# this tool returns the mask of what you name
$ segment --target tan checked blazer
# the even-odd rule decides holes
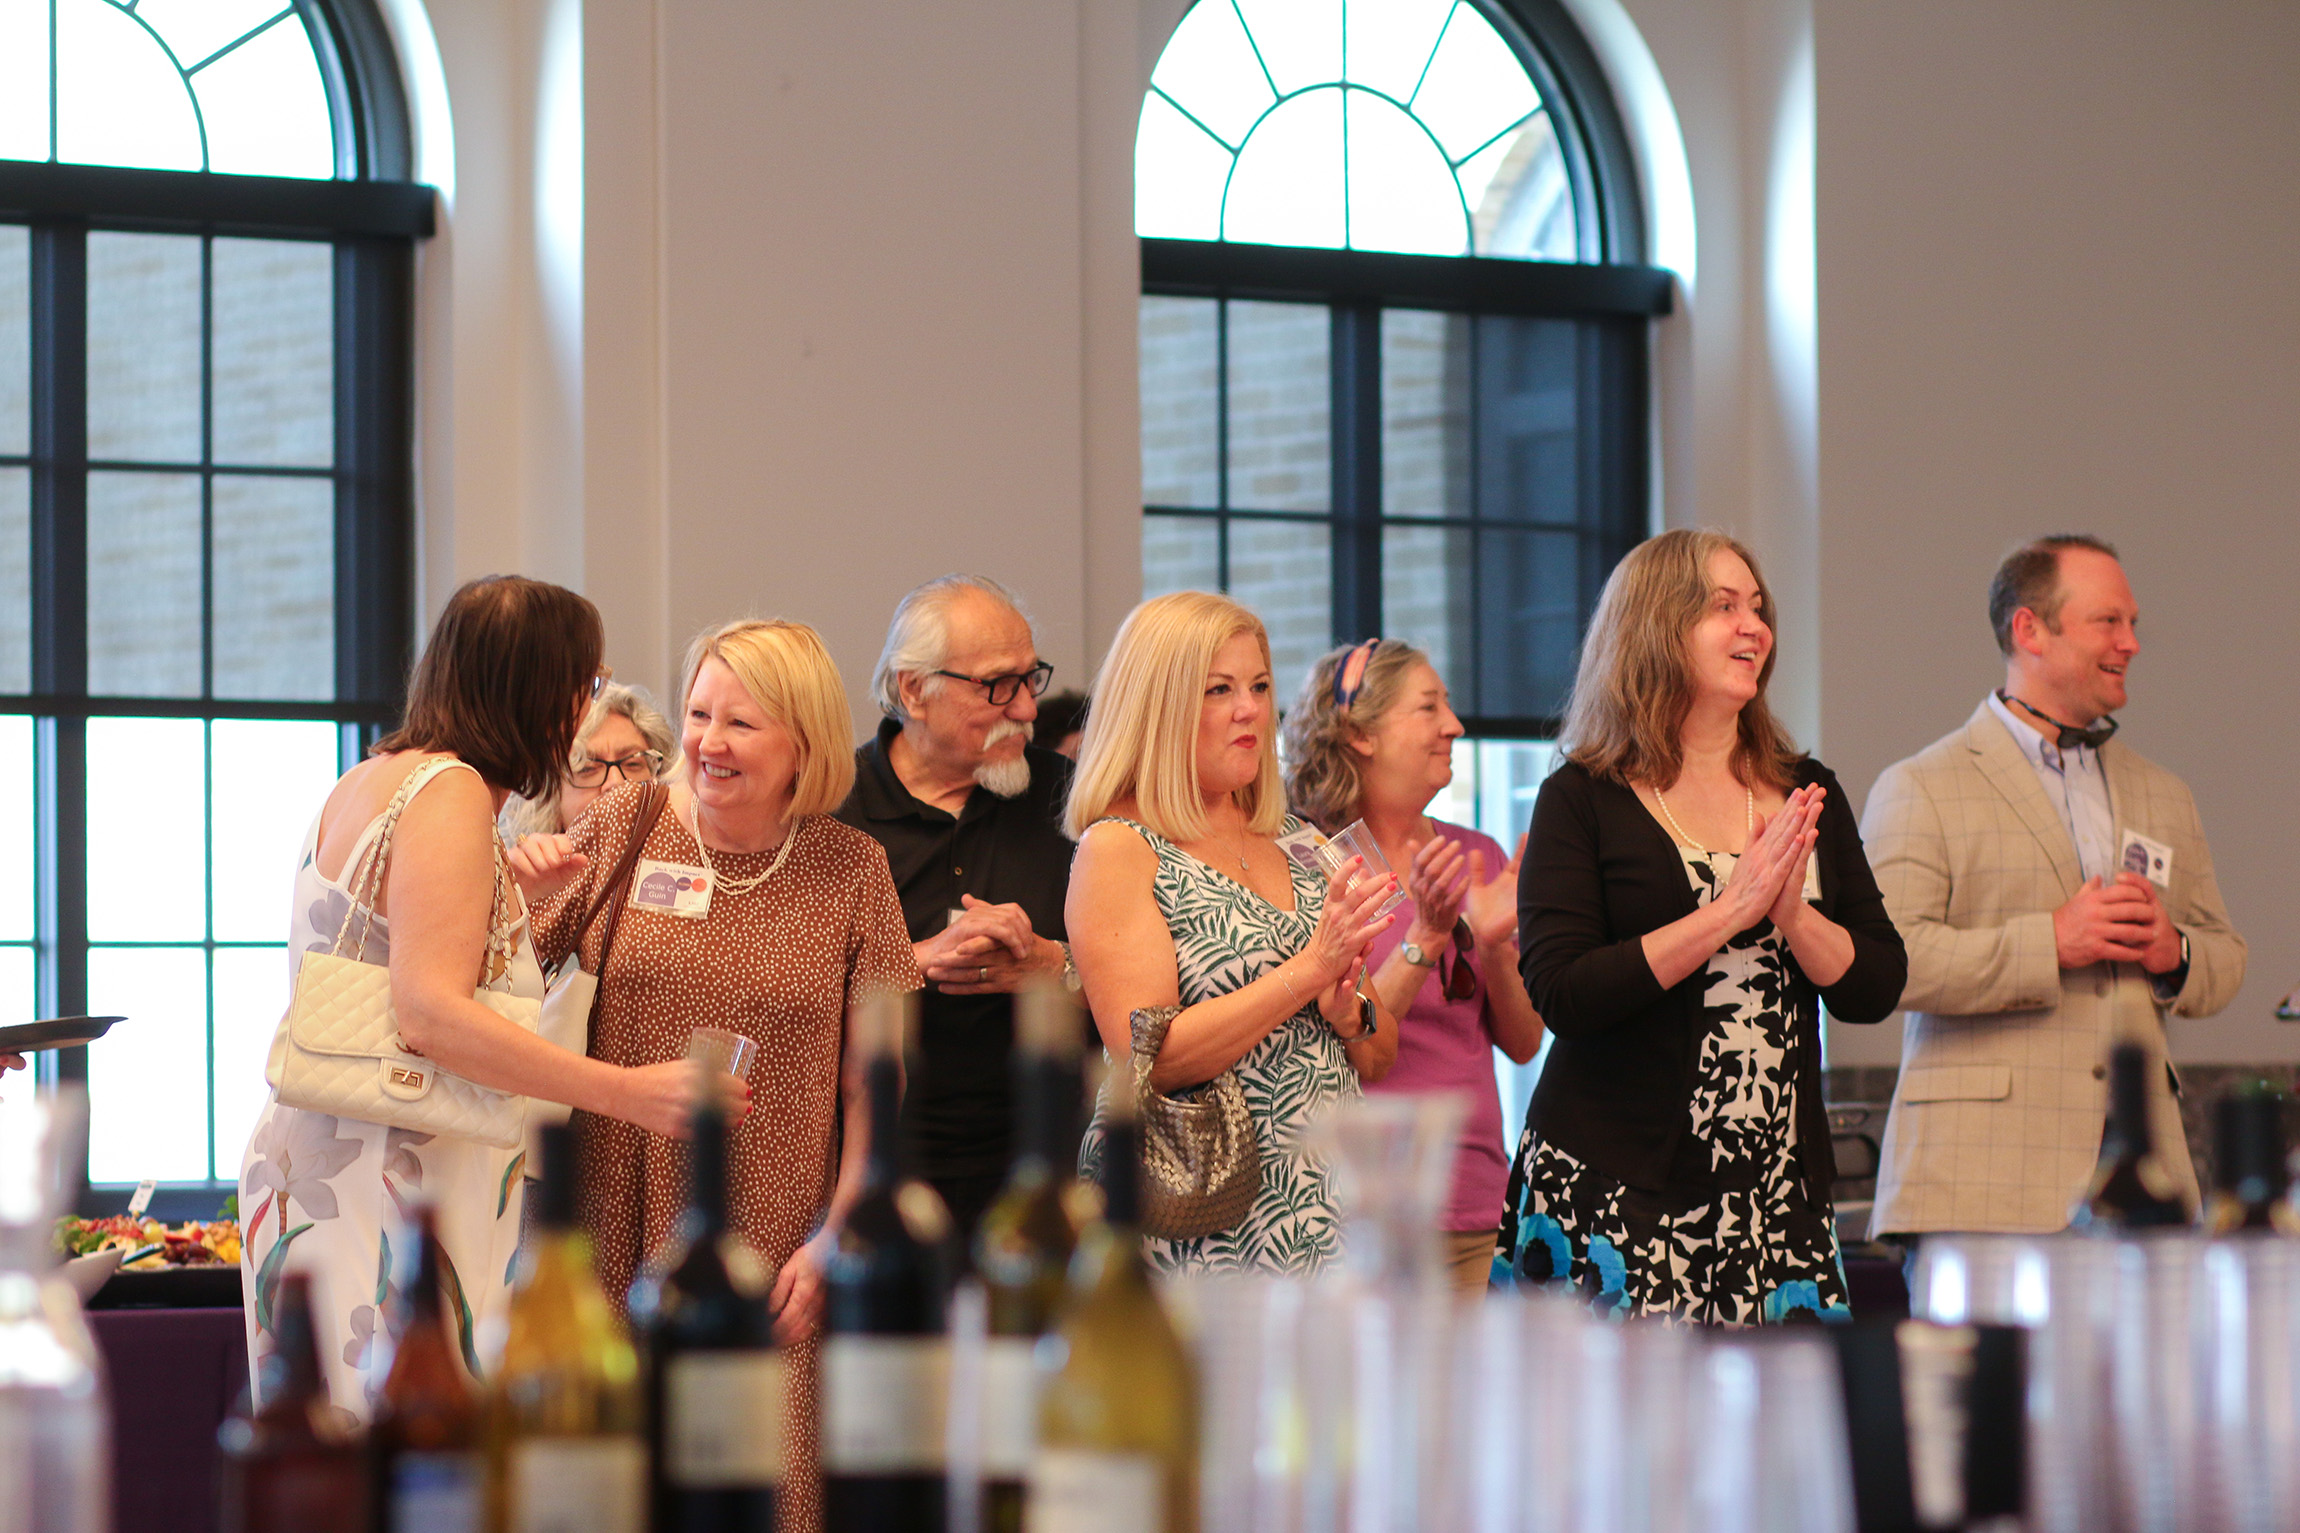
[[[1984,701],[1965,726],[1883,772],[1868,800],[1862,831],[1878,884],[1910,953],[1903,1060],[1885,1132],[1872,1228],[1881,1232],[1971,1231],[2046,1232],[2064,1228],[2097,1163],[2106,1109],[2106,1056],[2113,1043],[2130,1038],[2165,1059],[2164,1010],[2191,1018],[2225,1007],[2242,982],[2247,948],[2229,922],[2194,801],[2181,779],[2112,739],[2100,752],[2117,830],[2134,829],[2172,848],[2166,908],[2190,942],[2190,969],[2168,1009],[2135,963],[2059,969],[2051,916],[2083,883],[2073,842],[2026,756]],[[2197,1188],[2166,1067],[2150,1070],[2155,1141],[2194,1205]]]

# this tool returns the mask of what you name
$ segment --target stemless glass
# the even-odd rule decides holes
[[[0,1460],[11,1468],[0,1477],[0,1528],[46,1533],[100,1533],[111,1526],[111,1454],[108,1407],[99,1353],[82,1316],[78,1298],[60,1272],[51,1230],[78,1183],[86,1148],[86,1099],[75,1090],[0,1106]]]

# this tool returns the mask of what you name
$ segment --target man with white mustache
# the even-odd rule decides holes
[[[1051,677],[1014,593],[986,577],[953,573],[919,586],[899,602],[871,684],[886,721],[857,752],[857,783],[836,817],[878,840],[885,849],[927,989],[921,999],[919,1047],[903,1105],[906,1152],[914,1171],[940,1191],[961,1233],[968,1236],[1005,1178],[1013,1141],[1011,992],[1067,972],[1063,917],[1073,847],[1058,827],[1072,764],[1029,743],[1038,702]]]
[[[2095,537],[2062,534],[2015,549],[1990,585],[1990,617],[2006,666],[2005,681],[1958,730],[1880,775],[1862,825],[1880,890],[1909,950],[1904,1053],[1885,1134],[1872,1228],[1886,1236],[1945,1231],[2046,1232],[2064,1228],[2090,1181],[2103,1144],[2109,1051],[2132,1042],[2148,1053],[2149,1120],[2166,1193],[2195,1208],[2198,1193],[2167,1059],[2167,1021],[2217,1013],[2239,990],[2247,946],[2230,924],[2196,806],[2185,782],[2112,737],[2139,645],[2137,603],[2114,548]]]

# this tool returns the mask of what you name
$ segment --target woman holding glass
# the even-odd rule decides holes
[[[659,1133],[680,1133],[691,1109],[692,1074],[676,1063],[626,1068],[557,1048],[474,999],[475,982],[536,999],[544,988],[524,914],[506,871],[494,820],[509,792],[544,793],[557,781],[579,723],[601,680],[602,623],[589,600],[559,587],[514,576],[472,581],[452,595],[412,673],[403,723],[339,780],[308,832],[297,868],[289,946],[291,962],[335,944],[390,806],[405,800],[389,845],[373,922],[360,957],[388,965],[392,1007],[404,1047],[479,1085],[562,1103]],[[519,1241],[523,1194],[509,1150],[286,1106],[273,1097],[259,1115],[239,1179],[251,1378],[262,1378],[277,1279],[288,1263],[316,1274],[314,1321],[333,1405],[363,1420],[389,1347],[378,1347],[378,1275],[408,1249],[399,1208],[418,1197],[435,1206],[444,1258],[465,1300],[456,1320],[464,1359],[477,1372],[477,1337],[506,1311],[509,1263]],[[514,934],[511,963],[491,957],[490,938],[505,923]]]
[[[1336,1254],[1340,1229],[1326,1170],[1299,1145],[1300,1130],[1388,1070],[1398,1050],[1396,1024],[1360,993],[1366,950],[1393,918],[1381,913],[1395,880],[1362,878],[1353,864],[1329,882],[1282,849],[1278,838],[1304,829],[1284,808],[1266,630],[1254,614],[1223,596],[1184,591],[1143,602],[1125,621],[1098,675],[1064,825],[1079,841],[1064,913],[1077,969],[1106,1051],[1118,1060],[1131,1054],[1131,1013],[1140,1008],[1180,1005],[1150,1075],[1156,1091],[1180,1093],[1234,1067],[1244,1090],[1261,1159],[1261,1191],[1234,1228],[1188,1241],[1149,1239],[1149,1258],[1157,1268],[1313,1272]]]
[[[778,1274],[773,1296],[787,1340],[807,1334],[820,1302],[814,1263],[801,1246],[854,1188],[863,1168],[868,1104],[849,1104],[841,1133],[841,1058],[846,1012],[859,995],[921,985],[884,852],[876,841],[829,818],[852,784],[853,754],[844,688],[831,657],[812,628],[786,621],[741,621],[703,632],[688,648],[682,685],[684,771],[650,830],[599,987],[590,1043],[595,1057],[626,1064],[684,1059],[698,1025],[735,1033],[758,1044],[755,1085],[773,1110],[752,1115],[732,1135],[729,1164],[730,1219]],[[673,1136],[620,1123],[583,1123],[583,1221],[592,1236],[603,1286],[619,1308],[644,1258],[666,1239],[687,1198],[685,1155]],[[537,902],[537,950],[553,966],[574,947],[577,927],[632,838],[642,794],[632,785],[611,790],[568,834],[528,839],[513,858]],[[596,973],[605,919],[583,933],[583,966]]]
[[[1636,547],[1609,577],[1585,641],[1564,725],[1564,761],[1540,789],[1518,887],[1524,978],[1555,1043],[1530,1107],[1508,1194],[1499,1252],[1522,1282],[1576,1288],[1604,1313],[1659,1313],[1707,1323],[1748,1324],[1850,1316],[1829,1196],[1834,1167],[1821,1093],[1819,1002],[1840,1022],[1875,1023],[1894,1010],[1906,975],[1906,952],[1871,875],[1850,806],[1829,770],[1796,750],[1764,700],[1774,661],[1774,601],[1747,549],[1722,533],[1677,530]]]
[[[513,796],[501,817],[506,836],[514,843],[528,835],[562,832],[572,826],[606,790],[623,783],[659,781],[676,744],[670,725],[642,688],[608,681],[588,711],[555,791],[539,800]]]
[[[1330,652],[1314,665],[1285,723],[1288,798],[1295,812],[1330,835],[1361,819],[1392,868],[1402,868],[1413,904],[1404,921],[1375,938],[1367,957],[1373,989],[1388,1012],[1401,1018],[1396,1065],[1371,1091],[1454,1094],[1465,1104],[1464,1126],[1442,1227],[1448,1266],[1463,1293],[1481,1293],[1488,1283],[1510,1165],[1492,1051],[1497,1047],[1518,1064],[1529,1063],[1541,1046],[1542,1026],[1518,973],[1516,867],[1490,837],[1428,816],[1427,806],[1453,779],[1452,746],[1464,734],[1442,681],[1423,652],[1397,639],[1378,639]]]

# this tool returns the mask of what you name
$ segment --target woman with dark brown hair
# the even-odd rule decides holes
[[[509,575],[472,581],[452,595],[412,676],[403,723],[339,780],[307,835],[297,871],[289,947],[291,965],[336,943],[372,853],[383,857],[380,890],[360,958],[388,966],[392,1004],[403,1047],[468,1082],[618,1117],[666,1134],[681,1132],[694,1086],[683,1062],[626,1069],[554,1047],[473,998],[476,985],[540,999],[544,983],[494,824],[507,793],[537,796],[554,788],[602,674],[602,622],[589,600],[556,586]],[[239,1181],[251,1378],[261,1378],[277,1281],[288,1265],[319,1274],[313,1317],[333,1404],[361,1420],[390,1348],[376,1344],[395,1252],[406,1250],[404,1217],[412,1200],[433,1205],[464,1358],[478,1372],[477,1335],[503,1312],[521,1224],[520,1152],[282,1105],[275,1095],[258,1118]],[[399,817],[379,850],[380,833],[395,806]]]
[[[1520,875],[1521,974],[1556,1042],[1529,1110],[1505,1203],[1499,1253],[1521,1282],[1577,1289],[1604,1313],[1661,1313],[1709,1323],[1751,1324],[1850,1317],[1829,1196],[1834,1166],[1821,1098],[1819,1002],[1840,1022],[1876,1023],[1894,1009],[1907,973],[1906,952],[1878,894],[1850,807],[1829,770],[1798,751],[1765,705],[1777,618],[1750,551],[1721,532],[1670,531],[1635,548],[1609,577],[1585,642],[1563,730],[1565,759],[1538,796]]]

